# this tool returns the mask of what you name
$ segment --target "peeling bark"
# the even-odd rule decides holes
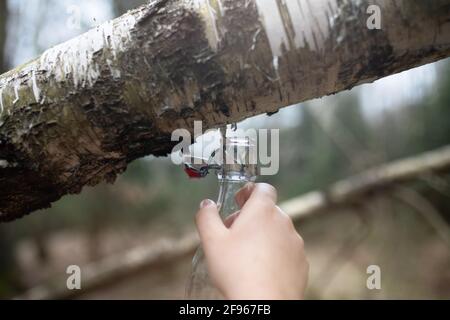
[[[0,76],[0,221],[9,221],[46,206],[67,193],[79,193],[84,185],[94,185],[103,180],[112,181],[134,159],[150,154],[162,157],[172,150],[171,133],[176,128],[193,129],[193,120],[204,120],[204,129],[236,121],[261,113],[272,113],[282,107],[343,90],[450,55],[450,0],[441,0],[425,5],[421,0],[374,1],[362,0],[155,0],[150,3],[102,25],[74,39],[46,51],[41,57]],[[378,4],[382,11],[382,30],[368,30],[366,9],[371,4]]]

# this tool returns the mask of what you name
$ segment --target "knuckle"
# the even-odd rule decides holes
[[[272,213],[276,211],[275,209],[275,205],[271,199],[266,197],[260,197],[255,204],[257,205],[255,206],[266,213]]]
[[[293,222],[290,216],[283,211],[277,206],[276,205],[276,210],[275,210],[281,218],[283,222],[293,230],[295,230],[295,227]]]
[[[256,187],[257,189],[258,187],[258,191],[269,196],[276,196],[277,194],[276,188],[271,185],[267,183],[258,183]]]
[[[274,204],[269,198],[265,197],[263,199],[262,197],[259,201],[260,206],[265,210],[269,210],[270,212],[275,211],[274,208]]]
[[[279,215],[281,220],[286,226],[294,228],[293,225],[291,218],[286,214],[282,212],[281,213],[277,210],[278,215]]]

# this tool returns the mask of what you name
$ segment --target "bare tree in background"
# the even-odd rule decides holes
[[[0,6],[0,73],[2,73],[6,71],[6,66],[5,55],[4,53],[7,34],[6,30],[7,26],[7,20],[8,15],[7,6],[7,2],[5,1],[1,1]]]
[[[139,6],[147,2],[149,2],[145,0],[113,0],[112,3],[114,12],[117,17],[121,15],[126,13],[126,12]]]

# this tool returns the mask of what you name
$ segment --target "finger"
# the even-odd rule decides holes
[[[221,218],[220,217],[216,203],[211,200],[207,199],[200,202],[200,208],[196,215],[196,223],[197,227],[201,240],[202,244],[208,243],[224,234],[227,230]]]
[[[275,205],[276,210],[279,214],[292,220],[292,218],[284,211],[277,205]]]
[[[277,192],[275,188],[271,185],[266,183],[256,183],[250,195],[244,205],[243,208],[254,206],[262,206],[266,205],[273,206],[277,203]]]
[[[233,224],[236,218],[238,218],[238,214],[239,216],[240,211],[238,211],[230,215],[225,219],[224,223],[227,228],[230,228]]]
[[[235,200],[239,207],[240,208],[242,208],[250,196],[255,186],[255,183],[250,182],[244,185],[235,195]]]

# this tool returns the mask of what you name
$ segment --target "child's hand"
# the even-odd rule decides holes
[[[270,185],[261,183],[257,184],[249,183],[236,194],[236,200],[242,210],[230,217],[224,224],[219,216],[216,204],[210,200],[203,200],[196,217],[197,226],[206,258],[209,274],[215,286],[229,299],[302,299],[307,281],[309,267],[306,257],[302,238],[296,231],[291,219],[280,208],[276,206],[277,196],[275,188]]]

